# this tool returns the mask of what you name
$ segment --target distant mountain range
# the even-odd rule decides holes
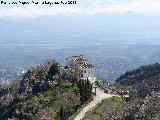
[[[0,43],[9,44],[52,44],[57,43],[55,44],[68,43],[78,43],[82,44],[87,42],[100,43],[104,43],[110,41],[119,40],[127,42],[135,42],[142,43],[150,41],[152,42],[156,41],[156,42],[160,41],[156,38],[159,33],[159,17],[157,16],[150,17],[141,15],[142,16],[131,14],[133,15],[127,15],[120,16],[122,15],[107,15],[109,16],[101,15],[88,16],[74,15],[70,15],[64,16],[62,15],[41,17],[29,18],[0,18],[0,24],[1,28],[0,33]],[[131,37],[127,40],[126,37],[128,38],[128,35]]]

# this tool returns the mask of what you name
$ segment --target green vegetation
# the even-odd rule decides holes
[[[156,120],[160,120],[160,114],[159,114],[153,119]]]
[[[81,80],[79,81],[73,75],[71,77],[76,79],[65,79],[70,77],[70,72],[64,74],[67,77],[64,79],[60,76],[64,76],[62,72],[60,71],[59,67],[59,63],[58,63],[54,61],[50,61],[48,62],[40,65],[36,67],[31,68],[27,73],[25,73],[21,80],[18,81],[20,82],[14,82],[17,88],[17,92],[10,98],[8,103],[5,104],[0,106],[0,110],[4,110],[0,112],[0,118],[5,119],[11,118],[14,119],[35,120],[45,119],[60,120],[66,120],[76,112],[79,108],[92,99],[92,86],[89,81],[90,80]],[[7,97],[7,95],[3,97],[5,98],[3,99],[9,99],[4,97]]]
[[[60,71],[59,67],[59,63],[54,61],[50,61],[33,68],[26,73],[22,78],[14,81],[10,85],[4,86],[0,86],[1,94],[0,115],[0,119],[5,119],[12,118],[10,119],[38,120],[42,119],[61,120],[74,120],[75,116],[92,100],[92,86],[88,79],[86,80],[80,80],[79,75],[79,71],[73,70],[65,70],[65,72]],[[109,120],[116,119],[120,120],[137,119],[142,119],[149,120],[153,119],[158,120],[160,119],[159,92],[160,88],[160,64],[157,63],[155,64],[141,67],[135,70],[127,72],[118,79],[114,85],[108,85],[108,83],[102,79],[98,78],[96,82],[97,86],[104,90],[108,91],[115,94],[122,93],[123,95],[123,91],[129,91],[130,101],[125,102],[125,98],[119,97],[115,97],[109,98],[104,100],[100,103],[92,110],[86,113],[84,120]]]
[[[58,113],[61,107],[62,106],[69,107],[67,106],[71,105],[72,106],[69,111],[69,108],[67,108],[68,113],[66,114],[69,114],[65,116],[66,118],[70,116],[73,112],[75,112],[77,105],[81,104],[80,103],[80,97],[77,95],[76,95],[79,91],[79,90],[78,86],[67,81],[66,82],[56,85],[56,86],[49,89],[41,95],[39,96],[32,95],[31,97],[27,98],[27,100],[23,102],[19,102],[16,104],[9,107],[8,106],[8,111],[7,111],[2,115],[1,113],[1,118],[15,114],[14,116],[15,116],[22,119],[32,119],[30,118],[38,119],[37,115],[38,116],[41,117],[41,111],[48,111],[48,110],[53,114],[49,114],[47,115],[54,119],[55,119],[58,117]],[[31,116],[24,113],[33,113],[37,114],[35,116]],[[66,105],[66,102],[70,103],[71,101],[74,103]],[[73,98],[72,99],[72,100],[69,99]],[[14,113],[17,112],[17,114]],[[65,112],[64,113],[65,115]]]
[[[121,97],[111,97],[113,98],[109,98],[104,100],[99,104],[98,104],[96,108],[91,111],[87,112],[85,118],[84,116],[84,120],[99,120],[104,119],[102,118],[106,115],[114,114],[112,115],[116,114],[115,115],[120,113],[122,108],[124,107],[123,104],[124,106],[124,102],[123,102]]]
[[[48,74],[48,79],[52,79],[52,78],[54,75],[59,73],[59,63],[54,63],[56,64],[52,64],[49,69]]]
[[[80,80],[78,85],[80,89],[80,99],[82,103],[84,103],[91,99],[92,95],[92,86],[89,81],[88,79],[86,80]]]
[[[108,87],[108,83],[107,80],[105,80],[99,77],[97,77],[96,80],[96,85],[103,90],[104,90]]]
[[[87,101],[86,103],[80,105],[77,110],[73,115],[68,118],[68,120],[74,120],[74,119],[81,111],[85,106],[86,108],[86,105],[91,101]]]
[[[135,70],[127,72],[123,75],[120,76],[116,81],[115,87],[118,89],[124,90],[127,89],[130,91],[130,96],[133,98],[140,97],[145,98],[147,96],[152,94],[152,92],[156,92],[160,91],[160,64],[158,63],[150,65],[142,66],[139,68]]]
[[[130,120],[134,119],[145,120],[150,120],[154,119],[155,120],[159,120],[160,116],[159,96],[160,94],[158,93],[155,94],[145,99],[139,98],[137,98],[129,102],[125,102],[122,97],[114,97],[107,99],[104,100],[92,110],[86,113],[86,115],[83,120],[116,120],[114,119],[121,120]]]
[[[86,116],[85,116],[84,120],[111,120],[115,119],[122,120],[129,120],[136,119],[149,120],[153,119],[156,120],[160,120],[160,105],[159,107],[160,102],[159,100],[160,92],[159,94],[160,88],[160,64],[157,63],[152,65],[143,66],[135,70],[127,72],[123,75],[122,75],[117,79],[115,84],[108,87],[109,90],[115,90],[116,88],[117,94],[128,94],[130,98],[128,102],[125,102],[126,99],[121,97],[116,97],[110,98],[105,100],[96,107],[91,111],[87,112]],[[98,86],[103,89],[105,89],[103,80],[98,79],[97,83],[97,87]],[[130,92],[125,92],[128,91]]]
[[[121,90],[119,89],[125,89],[127,87],[125,86],[120,83],[115,83],[113,86],[117,89]]]
[[[160,77],[160,64],[158,63],[155,64],[143,66],[135,70],[131,71],[129,71],[119,77],[119,78],[115,81],[124,85],[130,85],[134,84],[138,82],[140,82],[147,79],[159,79]]]

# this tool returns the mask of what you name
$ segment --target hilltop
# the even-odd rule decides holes
[[[9,85],[5,86],[1,86],[0,95],[0,104],[0,112],[1,110],[0,117],[2,119],[23,119],[27,120],[31,119],[35,120],[44,119],[50,120],[57,119],[57,120],[62,119],[64,120],[69,118],[71,115],[75,113],[80,106],[85,104],[91,100],[92,100],[92,91],[90,82],[87,79],[82,81],[77,79],[73,72],[70,72],[73,70],[62,71],[60,64],[58,63],[54,60],[51,60],[30,69],[18,80],[14,81]]]

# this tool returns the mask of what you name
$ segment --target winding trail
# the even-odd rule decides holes
[[[87,112],[93,109],[97,104],[102,102],[104,99],[109,98],[117,95],[113,95],[105,93],[104,92],[104,91],[97,87],[96,92],[97,93],[96,96],[94,96],[93,100],[86,106],[84,107],[80,113],[76,116],[74,120],[82,120],[85,116],[86,112]],[[95,79],[93,80],[90,79],[90,82],[93,83],[95,82]]]

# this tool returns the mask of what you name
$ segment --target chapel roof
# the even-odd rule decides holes
[[[86,57],[85,59],[83,55],[78,55],[80,56],[72,56],[67,58],[66,60],[73,61],[87,61]]]
[[[82,62],[79,64],[77,64],[78,67],[83,68],[94,68],[94,65],[90,64],[86,62]]]

